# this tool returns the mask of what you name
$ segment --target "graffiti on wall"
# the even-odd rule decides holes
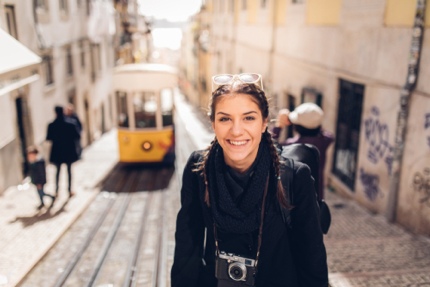
[[[414,191],[420,194],[420,203],[425,204],[430,207],[430,168],[426,168],[421,172],[416,172],[414,175],[413,181],[413,185]]]
[[[383,197],[383,195],[380,188],[379,187],[379,176],[375,174],[367,173],[365,172],[363,168],[360,168],[360,180],[364,188],[364,192],[366,196],[369,200],[374,201],[379,197]]]
[[[377,106],[373,106],[371,109],[371,115],[364,121],[365,127],[365,138],[369,145],[369,148],[367,154],[369,161],[375,164],[382,160],[384,161],[387,167],[388,173],[390,175],[392,170],[393,154],[394,149],[389,143],[389,130],[388,125],[384,123],[379,120],[380,112]]]
[[[426,130],[430,129],[430,113],[427,113],[423,116],[425,116],[424,129]],[[430,148],[430,136],[427,136],[427,144]]]

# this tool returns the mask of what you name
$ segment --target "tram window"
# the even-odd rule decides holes
[[[161,98],[162,114],[163,126],[169,126],[173,125],[173,97],[172,90],[168,89],[165,89],[161,91]]]
[[[156,95],[152,92],[143,92],[134,94],[133,103],[135,115],[136,128],[151,128],[156,127],[156,116],[157,104]]]
[[[123,92],[116,92],[117,112],[118,117],[117,122],[118,120],[118,127],[129,127],[129,123],[127,113],[127,94]]]

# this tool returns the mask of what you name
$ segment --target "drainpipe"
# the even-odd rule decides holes
[[[266,88],[266,95],[270,96],[271,97],[276,109],[278,109],[279,105],[278,100],[278,95],[273,93],[273,85],[274,81],[273,79],[274,73],[273,68],[274,70],[274,61],[276,46],[276,41],[277,21],[277,17],[278,1],[272,1],[272,14],[273,12],[272,19],[272,36],[269,54],[269,63],[267,81],[268,85],[267,85],[269,89]]]
[[[386,217],[389,222],[394,222],[396,219],[396,214],[398,202],[399,190],[399,186],[401,171],[404,147],[407,130],[407,123],[410,106],[409,104],[411,95],[415,89],[419,73],[419,65],[424,32],[426,0],[417,0],[416,10],[413,30],[412,43],[410,50],[408,68],[408,72],[406,82],[401,92],[400,99],[400,109],[398,113],[395,140],[394,153],[392,167],[392,171],[389,184],[389,190],[387,202]]]

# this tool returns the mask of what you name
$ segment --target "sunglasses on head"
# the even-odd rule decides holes
[[[252,73],[244,73],[240,74],[224,74],[216,75],[212,77],[212,91],[213,91],[217,88],[222,85],[227,85],[231,84],[236,80],[238,80],[243,83],[250,84],[255,84],[257,85],[263,90],[262,76],[260,74]]]

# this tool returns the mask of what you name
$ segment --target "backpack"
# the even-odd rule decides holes
[[[314,181],[315,193],[318,188],[319,176],[319,151],[314,145],[308,144],[297,143],[281,147],[283,148],[280,153],[282,163],[281,168],[281,180],[283,184],[288,183],[288,186],[284,186],[285,191],[292,191],[294,183],[294,162],[297,161],[301,162],[309,166]],[[319,198],[317,194],[317,201],[319,209],[321,229],[324,234],[327,234],[331,223],[331,214],[328,206],[324,200]],[[292,229],[290,211],[284,208],[281,208],[284,222]],[[289,203],[294,206],[294,197],[293,192],[288,192]]]

